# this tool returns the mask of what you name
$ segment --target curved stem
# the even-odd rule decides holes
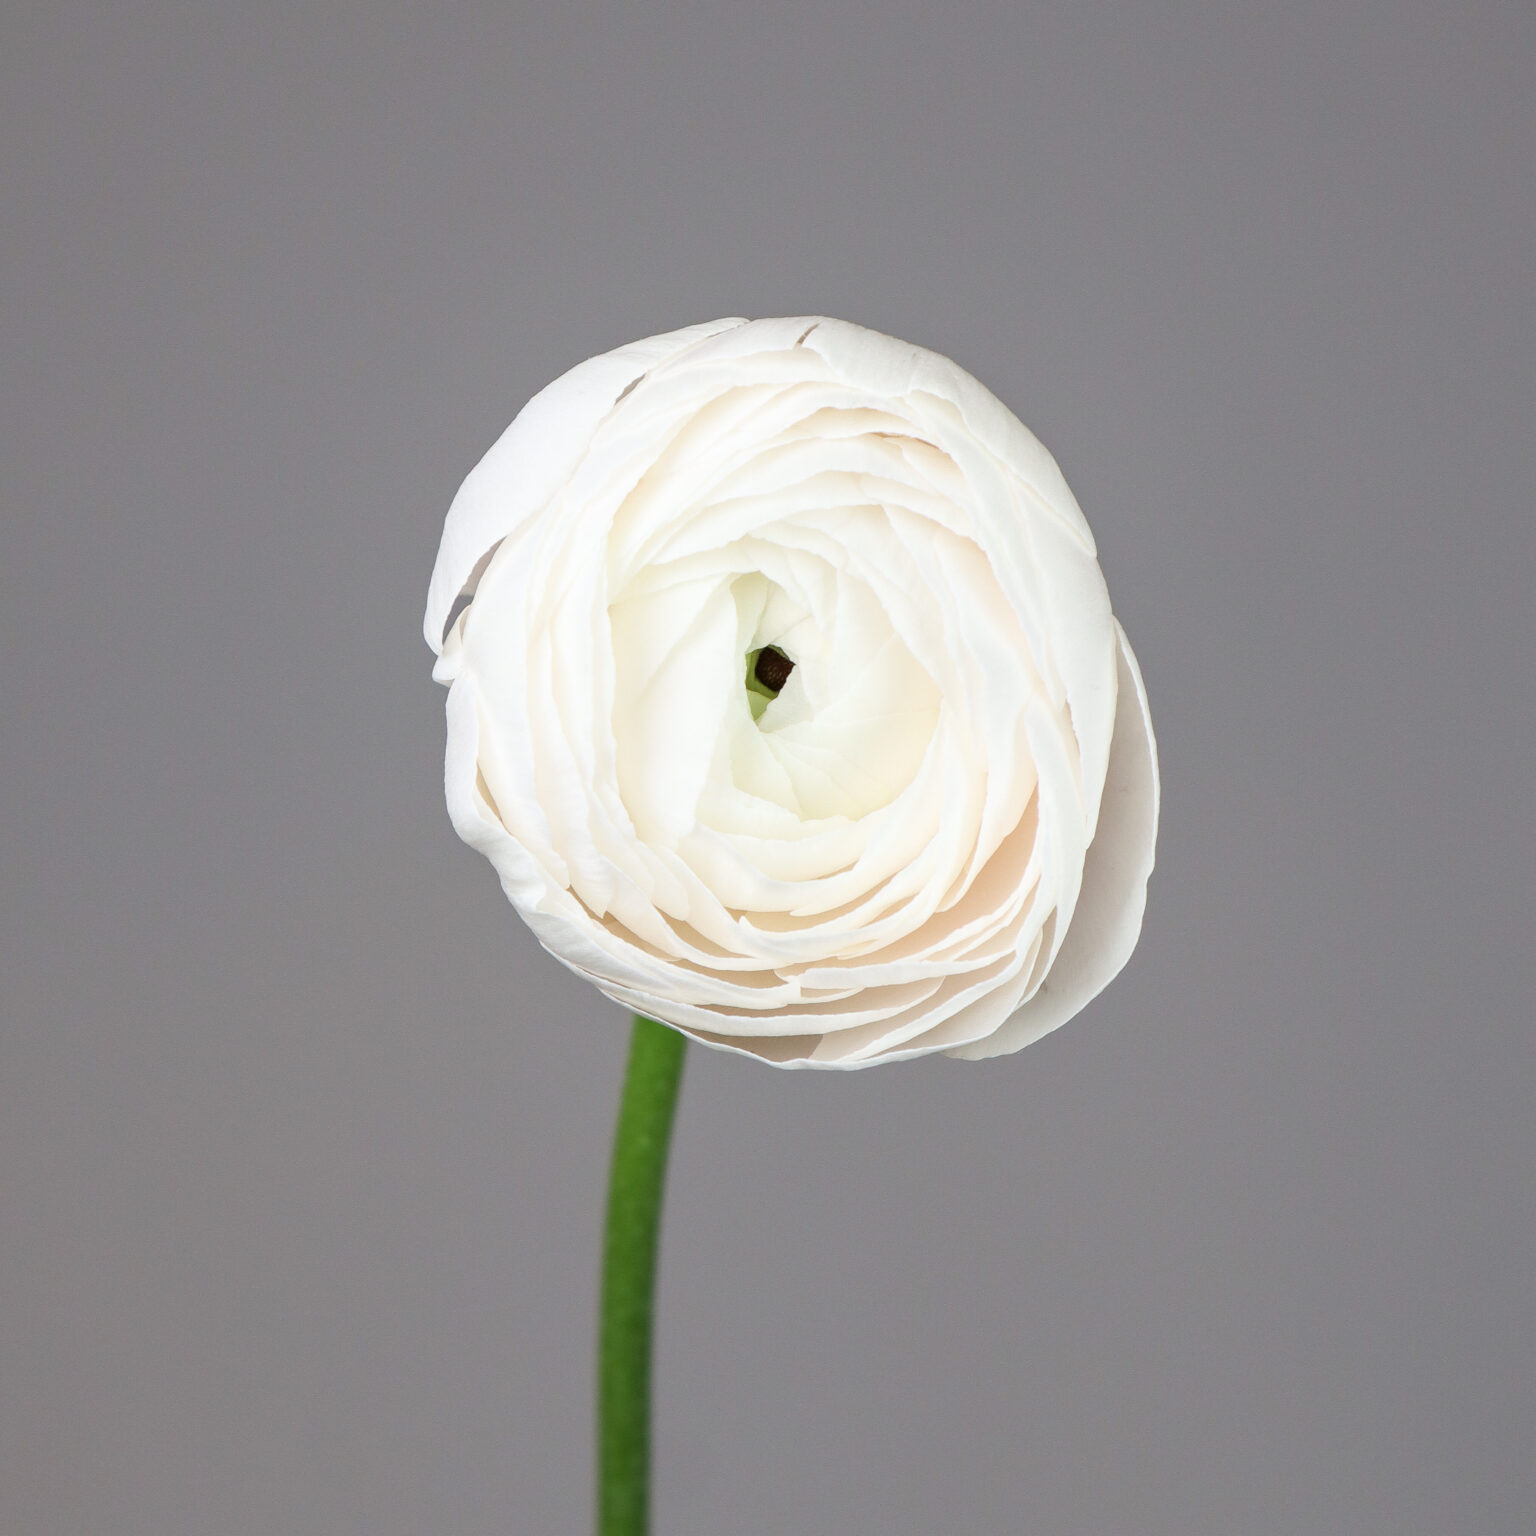
[[[636,1014],[613,1146],[605,1229],[600,1316],[598,1430],[598,1536],[646,1536],[649,1527],[650,1371],[654,1287],[660,1222],[670,1138],[687,1042],[683,1034]]]

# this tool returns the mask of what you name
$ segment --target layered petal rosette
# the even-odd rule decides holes
[[[703,324],[627,346],[579,365],[534,398],[466,480],[449,511],[424,624],[448,692],[447,801],[457,832],[492,861],[511,900],[548,951],[614,999],[707,1043],[785,1066],[850,1068],[942,1051],[971,1059],[1017,1050],[1065,1022],[1123,967],[1140,931],[1158,817],[1157,755],[1138,663],[1112,611],[1090,531],[1053,458],[990,392],[944,357],[842,321],[804,317]]]

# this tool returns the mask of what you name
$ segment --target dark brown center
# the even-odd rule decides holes
[[[795,663],[780,650],[772,646],[763,648],[758,655],[754,669],[755,679],[775,695],[781,691],[794,669]]]

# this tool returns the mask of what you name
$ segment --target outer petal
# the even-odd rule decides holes
[[[755,334],[759,326],[773,325],[776,336],[809,325],[802,344],[827,359],[839,375],[876,394],[900,397],[927,396],[952,406],[972,438],[1015,478],[1022,490],[1022,527],[1011,526],[1014,509],[993,508],[996,515],[974,532],[1011,583],[1027,589],[1038,582],[1051,633],[1053,658],[1067,697],[1080,757],[1085,799],[1094,805],[1105,772],[1110,738],[1108,695],[1113,674],[1108,633],[1110,603],[1089,526],[1055,459],[1004,403],[974,377],[941,354],[865,328],[829,318],[799,317],[786,321],[752,322],[730,339],[734,344]]]
[[[1119,659],[1118,698],[1109,765],[1096,835],[1086,857],[1082,887],[1068,933],[1045,979],[1033,997],[989,1037],[947,1052],[954,1057],[975,1060],[1015,1052],[1065,1023],[1094,998],[1125,965],[1138,940],[1145,906],[1147,882],[1153,867],[1160,794],[1156,746],[1142,676],[1126,635],[1116,620]]]
[[[1077,536],[1091,555],[1095,549],[1091,531],[1054,458],[1013,412],[976,378],[939,353],[848,322],[822,317],[804,317],[805,324],[815,324],[803,345],[822,354],[844,375],[882,392],[904,395],[918,390],[952,402],[978,440],[1022,478]],[[799,319],[780,323],[791,327],[801,324]]]
[[[423,633],[434,653],[442,655],[445,631],[454,603],[484,557],[497,543],[545,505],[573,471],[598,425],[626,391],[652,369],[704,339],[747,322],[733,317],[688,327],[635,342],[577,365],[534,396],[464,481],[449,510],[430,586]]]

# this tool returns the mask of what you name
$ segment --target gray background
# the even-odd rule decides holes
[[[719,1536],[1050,1532],[1050,1536],[1525,1536],[1536,1520],[1536,1147],[1533,942],[1536,515],[1536,12],[1527,1],[1425,4],[715,5],[181,5],[153,2],[13,9],[0,46],[4,308],[0,557],[0,1527],[19,1536],[582,1532],[589,1521],[589,1396],[599,1208],[626,1018],[538,952],[441,806],[442,703],[418,629],[443,511],[460,478],[533,390],[588,353],[718,313],[831,312],[949,352],[1010,402],[1057,453],[1098,531],[1107,577],[1149,679],[1167,793],[1143,946],[1120,981],[1074,1025],[1013,1059],[792,1076],[695,1050],[680,1114],[659,1318],[658,1532]]]

